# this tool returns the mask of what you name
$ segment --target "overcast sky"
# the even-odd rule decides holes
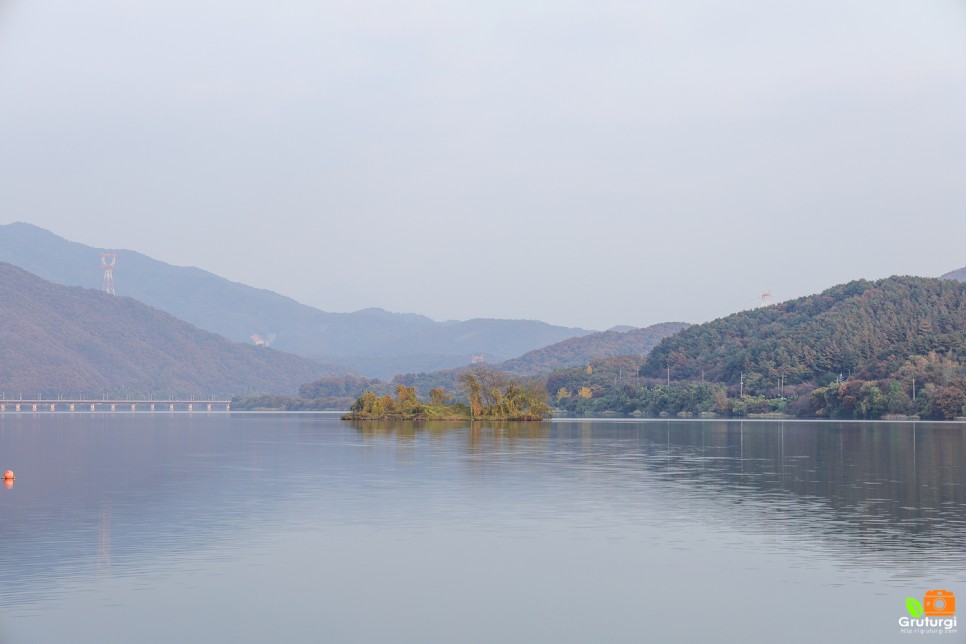
[[[779,300],[807,294],[850,279],[905,274],[935,276],[966,264],[966,0],[655,1],[581,0],[350,0],[87,0],[0,0],[0,223],[25,220],[87,245],[135,249],[170,263],[195,266],[335,312],[375,306],[442,319],[509,316],[594,328],[672,320],[703,321],[755,305],[767,289]]]

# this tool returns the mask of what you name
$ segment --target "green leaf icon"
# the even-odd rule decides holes
[[[911,617],[916,618],[921,617],[924,612],[921,602],[914,598],[910,597],[906,599],[906,607]]]

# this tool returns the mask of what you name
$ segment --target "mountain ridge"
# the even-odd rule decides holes
[[[225,396],[263,392],[295,392],[304,379],[337,374],[341,369],[270,349],[240,344],[194,326],[129,297],[113,296],[96,290],[54,284],[8,263],[0,263],[0,390],[54,397],[60,395],[97,396]]]
[[[661,340],[686,328],[691,325],[681,322],[668,322],[626,330],[609,330],[567,339],[560,342],[533,350],[519,357],[496,364],[493,368],[516,375],[525,376],[545,374],[554,370],[587,364],[596,359],[629,355],[647,355]]]
[[[118,294],[128,295],[183,320],[237,342],[252,342],[253,335],[263,339],[273,338],[272,347],[319,361],[346,365],[346,371],[357,370],[386,379],[400,372],[453,367],[468,363],[471,355],[482,353],[495,360],[503,360],[564,339],[590,333],[584,329],[554,326],[540,321],[478,318],[465,321],[437,322],[419,314],[397,313],[371,308],[349,313],[326,312],[299,302],[287,296],[235,282],[196,267],[175,266],[132,250],[118,249],[115,273]],[[19,222],[0,226],[0,261],[9,262],[52,282],[95,289],[101,286],[102,273],[96,260],[104,250],[73,242],[32,224]]]

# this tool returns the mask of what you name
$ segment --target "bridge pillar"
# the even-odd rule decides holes
[[[116,411],[116,405],[115,403],[111,403],[111,411],[114,412]]]
[[[155,405],[156,404],[152,403],[150,405],[150,411],[153,412],[155,411]]]
[[[38,405],[37,403],[33,403],[32,406],[32,411],[35,412],[38,410]]]
[[[0,404],[0,412],[6,412],[6,404]]]
[[[193,403],[188,403],[188,410],[189,412],[193,411]]]
[[[90,405],[90,411],[93,412],[95,411],[95,405],[96,404],[92,403]]]
[[[21,404],[17,403],[15,406],[15,411],[20,412],[21,410]]]
[[[55,403],[51,403],[50,406],[50,411],[53,412],[54,412],[56,407]]]
[[[132,403],[131,406],[131,410],[132,412],[136,411],[136,404]]]
[[[169,405],[169,411],[172,412],[174,411],[174,404],[172,403],[170,404]]]
[[[209,403],[207,405],[207,411],[210,412],[212,411],[212,405],[213,404]]]
[[[70,402],[69,409],[70,412],[74,412],[75,410],[75,404]]]
[[[230,403],[226,403],[225,408],[225,410],[226,412],[230,411]]]

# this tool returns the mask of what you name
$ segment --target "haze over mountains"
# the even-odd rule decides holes
[[[965,267],[952,271],[941,276],[941,278],[945,279],[949,279],[966,282],[966,267]]]
[[[342,365],[348,370],[389,379],[396,373],[450,368],[469,363],[471,355],[482,354],[490,362],[497,362],[572,337],[588,334],[588,330],[556,326],[537,321],[480,319],[437,322],[421,315],[392,313],[379,309],[367,309],[351,313],[330,313],[307,306],[283,295],[233,282],[198,268],[173,266],[131,250],[112,250],[117,256],[115,279],[117,294],[130,296],[176,317],[237,342],[252,343],[254,335],[269,340],[274,348],[324,362]],[[0,260],[19,266],[47,280],[66,285],[101,288],[103,274],[98,265],[102,249],[71,242],[32,224],[15,223],[0,226]]]
[[[688,327],[688,323],[676,322],[668,322],[637,329],[622,327],[569,339],[531,351],[518,358],[511,359],[495,365],[494,368],[514,375],[527,376],[549,373],[554,370],[587,364],[595,359],[618,356],[645,356],[662,340]]]
[[[84,286],[91,290],[63,290],[10,266],[3,266],[4,350],[0,387],[32,393],[120,393],[158,393],[162,390],[193,395],[207,391],[223,395],[259,392],[290,392],[321,377],[358,373],[387,380],[401,373],[428,386],[438,380],[452,380],[456,369],[467,366],[471,355],[482,353],[491,366],[519,376],[539,375],[613,356],[643,356],[662,340],[689,326],[683,323],[665,323],[641,329],[622,327],[603,332],[559,327],[535,321],[478,319],[461,322],[436,322],[423,316],[367,309],[353,313],[326,313],[276,293],[235,283],[197,268],[172,266],[133,251],[117,250],[117,301],[99,292],[103,275],[98,263],[102,250],[71,242],[30,224],[0,225],[0,258],[60,284]],[[252,346],[254,337],[270,338],[274,352]],[[722,366],[712,359],[700,368],[715,376]],[[942,276],[966,281],[966,267]],[[224,359],[199,361],[198,356],[221,354]],[[692,348],[686,352],[690,367],[696,368]],[[214,333],[249,346],[238,346],[210,334]],[[646,364],[669,361],[663,353]],[[789,370],[790,384],[794,384],[795,370]],[[307,359],[284,355],[286,350]],[[126,298],[126,294],[150,307]]]
[[[518,377],[542,376],[557,370],[573,367],[583,367],[598,359],[630,356],[639,361],[663,340],[690,326],[686,323],[672,322],[657,324],[642,328],[625,331],[610,330],[573,338],[531,351],[517,358],[489,365],[488,368]],[[399,374],[393,381],[415,387],[420,395],[427,396],[432,388],[441,387],[449,391],[459,391],[459,375],[469,367],[420,373]],[[330,386],[335,379],[327,379],[321,383],[310,383],[299,393],[310,397],[317,390]],[[372,388],[372,383],[356,383],[356,387]]]
[[[45,397],[220,397],[265,391],[294,392],[301,383],[333,373],[337,370],[301,357],[266,348],[234,343],[128,297],[112,296],[96,290],[53,284],[12,265],[0,263],[0,388],[6,396]]]

